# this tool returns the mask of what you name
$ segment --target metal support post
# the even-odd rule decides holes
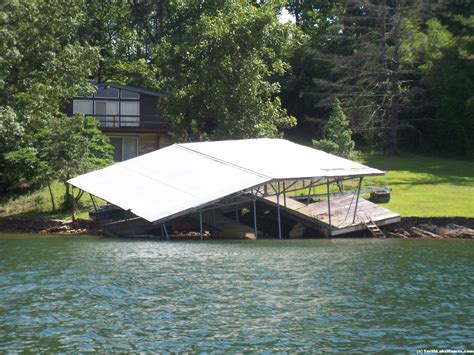
[[[127,216],[127,220],[130,228],[134,237],[136,238],[136,236],[132,223],[131,224],[129,216]],[[126,211],[131,213],[130,210],[128,210]]]
[[[257,221],[256,204],[256,198],[254,195],[253,202],[253,207],[254,221],[255,237],[256,238],[258,238],[257,225]]]
[[[97,205],[94,198],[92,194],[89,194],[90,197],[93,204],[94,209],[96,213],[97,218],[102,228],[104,228],[103,226],[103,222],[97,207]]]
[[[355,206],[354,212],[353,219],[352,223],[354,224],[355,222],[356,216],[358,205],[359,199],[361,188],[363,177],[360,177],[357,190],[357,196]]]
[[[200,217],[200,239],[203,240],[203,229],[202,214],[202,210],[199,211]]]
[[[328,211],[329,225],[328,232],[328,236],[331,237],[331,227],[332,229],[331,220],[331,213],[330,196],[330,186],[329,179],[327,179],[327,199]]]
[[[280,205],[280,183],[278,182],[277,200],[277,211],[278,223],[278,227],[279,239],[282,239],[281,222]]]
[[[93,206],[97,216],[97,218],[101,224],[101,218],[98,211],[97,206],[94,199],[92,194],[89,194],[90,197],[93,204]]]
[[[307,202],[306,204],[309,205],[311,192],[312,190],[312,180],[310,180],[309,187],[308,186]]]
[[[285,209],[287,207],[286,202],[286,190],[285,181],[282,182],[283,187],[283,191],[284,205]]]
[[[162,225],[163,231],[164,229],[164,233],[165,235],[167,240],[169,240],[169,236],[166,225],[165,224],[164,222]]]

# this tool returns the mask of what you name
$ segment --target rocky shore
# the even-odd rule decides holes
[[[382,227],[384,234],[389,238],[432,238],[436,239],[449,238],[453,238],[474,239],[474,218],[452,217],[434,217],[430,218],[422,217],[404,217],[400,223]],[[94,220],[87,220],[79,219],[75,221],[54,220],[32,220],[11,218],[0,221],[0,232],[25,233],[79,235],[83,234],[94,235],[101,235],[101,230],[100,224]]]
[[[10,218],[0,221],[0,232],[25,233],[50,234],[58,234],[79,235],[83,234],[94,235],[100,235],[101,231],[100,224],[94,220],[77,219],[76,221],[68,221],[55,219],[47,220],[34,220]]]
[[[383,231],[387,237],[398,238],[453,238],[474,239],[474,218],[456,217],[403,217],[399,223],[383,227]]]

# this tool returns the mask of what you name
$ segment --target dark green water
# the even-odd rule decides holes
[[[473,241],[373,240],[219,242],[164,242],[117,240],[89,237],[18,236],[14,237],[3,235],[0,240],[0,353],[10,350],[26,350],[35,352],[122,351],[256,351],[261,350],[284,351],[389,352],[439,348],[474,350],[474,245]]]

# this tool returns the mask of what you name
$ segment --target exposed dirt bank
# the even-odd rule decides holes
[[[435,217],[431,218],[423,217],[404,217],[400,223],[382,227],[382,229],[387,237],[396,238],[457,238],[474,239],[474,218],[454,217]],[[0,232],[27,233],[79,235],[82,234],[97,235],[101,234],[100,224],[96,221],[79,219],[75,221],[53,220],[30,220],[10,218],[0,221]]]

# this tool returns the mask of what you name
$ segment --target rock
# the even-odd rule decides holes
[[[299,238],[303,236],[306,231],[306,226],[304,225],[300,222],[299,222],[295,224],[289,233],[289,237],[292,238]]]
[[[445,233],[446,237],[453,238],[463,238],[474,239],[474,229],[464,227],[460,227],[456,229],[447,229]]]

